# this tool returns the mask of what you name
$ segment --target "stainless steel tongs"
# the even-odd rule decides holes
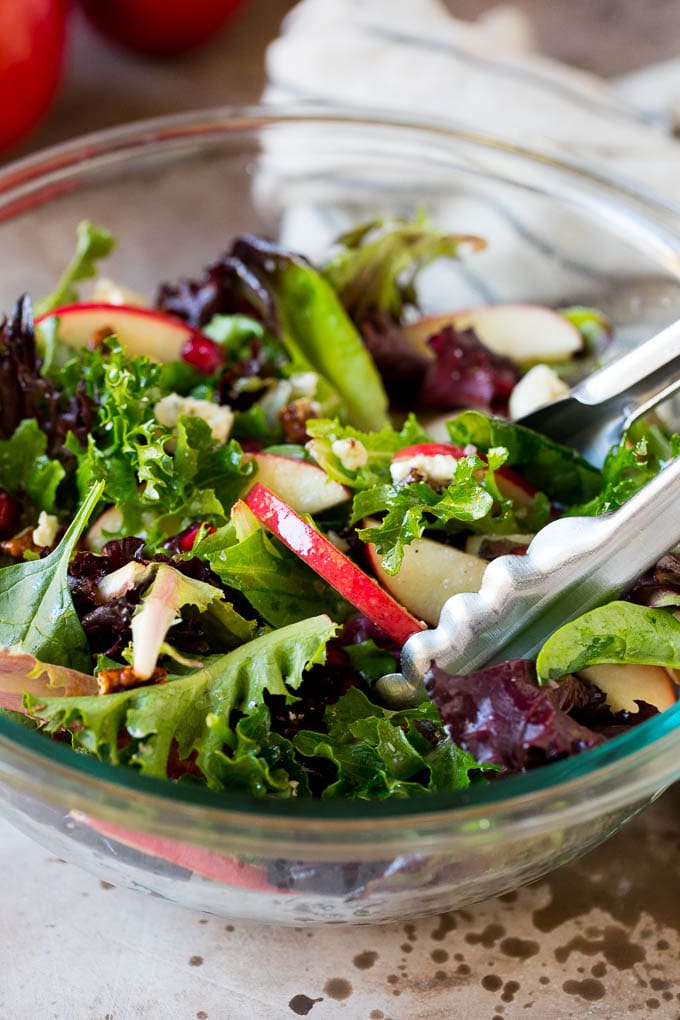
[[[454,673],[466,673],[507,659],[535,656],[546,638],[560,625],[617,596],[669,549],[680,542],[680,457],[670,463],[620,509],[598,517],[562,518],[544,527],[532,541],[525,556],[500,556],[487,566],[479,592],[454,595],[443,606],[438,627],[413,635],[402,648],[402,674],[390,674],[377,681],[376,689],[387,702],[399,707],[423,699],[423,677],[433,663]],[[680,320],[577,385],[565,398],[521,418],[519,422],[580,450],[592,463],[601,463],[609,448],[634,421],[680,390]]]

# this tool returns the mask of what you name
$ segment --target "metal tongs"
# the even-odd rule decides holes
[[[402,673],[388,674],[377,681],[376,690],[386,702],[398,708],[419,702],[425,695],[423,680],[432,663],[458,675],[513,658],[534,657],[547,637],[562,624],[621,594],[634,580],[680,540],[680,460],[678,456],[618,510],[596,517],[565,517],[548,524],[533,538],[525,556],[504,555],[488,563],[479,592],[454,595],[444,604],[437,627],[414,634],[404,645],[401,660]],[[575,386],[567,396],[522,418],[518,422],[578,449],[592,463],[601,464],[608,450],[632,423],[680,390],[680,320]]]

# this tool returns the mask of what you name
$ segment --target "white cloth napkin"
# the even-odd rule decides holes
[[[423,116],[445,117],[458,123],[533,146],[559,148],[566,154],[618,171],[680,202],[680,144],[671,137],[674,123],[680,120],[680,58],[626,77],[619,82],[607,82],[538,54],[530,21],[514,7],[502,6],[473,23],[454,18],[439,0],[302,0],[285,19],[281,36],[270,45],[267,56],[268,84],[264,99],[271,102],[313,101],[328,104],[378,107]]]

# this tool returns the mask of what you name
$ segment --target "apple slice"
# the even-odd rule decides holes
[[[88,826],[108,839],[132,848],[146,855],[162,859],[194,873],[228,886],[259,891],[285,893],[289,890],[277,889],[268,882],[262,868],[223,854],[217,851],[164,836],[139,832],[74,810],[69,813],[75,821]]]
[[[406,340],[422,353],[433,356],[426,339],[450,324],[458,330],[472,328],[481,342],[493,352],[524,364],[564,362],[583,349],[583,341],[578,329],[561,315],[548,307],[528,304],[497,304],[425,317],[405,327],[403,331]]]
[[[536,488],[519,474],[511,468],[504,466],[495,471],[496,482],[502,495],[520,506],[527,506],[531,504],[537,492]],[[457,445],[438,442],[431,442],[412,445],[404,448],[394,454],[392,458],[393,462],[425,457],[438,457],[447,456],[459,459],[465,456],[465,449]],[[480,454],[481,459],[485,459],[485,454]]]
[[[259,453],[249,455],[257,464],[257,473],[255,481],[261,483],[276,494],[296,512],[302,514],[316,514],[348,500],[351,496],[351,491],[343,485],[329,478],[323,469],[314,464],[277,454]]]
[[[244,500],[257,519],[274,534],[312,569],[329,583],[348,601],[401,645],[413,634],[423,629],[423,625],[339,550],[277,495],[260,483],[256,483]]]
[[[444,442],[428,442],[411,445],[403,448],[395,453],[392,458],[392,462],[411,458],[418,455],[429,456],[434,456],[438,455],[455,457],[457,459],[461,459],[466,455],[463,447]]]
[[[487,563],[478,557],[423,537],[405,546],[402,564],[397,574],[391,575],[384,570],[381,557],[372,543],[368,545],[369,559],[378,579],[410,612],[432,625],[437,625],[443,604],[450,596],[463,592],[474,592],[479,589]],[[364,526],[369,527],[376,522],[364,521]]]
[[[260,523],[246,504],[242,499],[238,499],[234,504],[230,512],[230,518],[235,530],[236,536],[240,543],[246,539],[261,527]]]
[[[112,505],[102,512],[87,531],[84,537],[84,545],[90,552],[101,553],[105,544],[111,539],[118,535],[122,526],[123,517],[121,509],[117,505]],[[141,535],[137,537],[145,537]]]
[[[503,466],[495,472],[496,482],[501,493],[506,499],[511,499],[516,506],[527,506],[532,503],[537,493],[537,489],[523,477],[511,468]]]
[[[643,701],[663,711],[675,704],[677,699],[675,687],[667,670],[660,666],[632,664],[599,664],[580,671],[577,676],[595,685],[605,693],[607,703],[613,712],[626,711],[635,713],[639,710],[635,700]]]
[[[176,318],[149,308],[99,303],[85,303],[65,306],[53,310],[37,318],[36,326],[54,317],[59,319],[59,339],[71,347],[82,348],[99,336],[115,334],[123,347],[131,356],[144,355],[158,362],[168,362],[179,360],[185,341],[194,338],[204,339],[202,334]]]

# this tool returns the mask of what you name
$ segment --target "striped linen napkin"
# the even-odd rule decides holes
[[[312,101],[325,104],[377,107],[397,112],[449,119],[459,124],[537,147],[558,148],[563,154],[622,173],[680,203],[680,144],[671,136],[675,121],[680,121],[680,58],[611,83],[538,54],[530,21],[515,8],[502,6],[473,23],[454,18],[440,0],[302,0],[285,19],[281,36],[270,45],[267,56],[268,85],[264,98],[270,102]]]

